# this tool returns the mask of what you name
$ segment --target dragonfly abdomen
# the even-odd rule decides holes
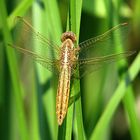
[[[64,118],[65,118],[68,106],[69,95],[70,89],[70,79],[71,71],[71,67],[67,66],[63,68],[61,73],[60,74],[58,86],[56,101],[56,111],[58,123],[60,126],[62,123]]]

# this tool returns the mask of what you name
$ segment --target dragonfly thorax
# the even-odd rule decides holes
[[[76,42],[76,36],[73,32],[69,31],[64,33],[63,33],[61,37],[61,42],[63,42],[67,39],[71,39],[73,43]]]

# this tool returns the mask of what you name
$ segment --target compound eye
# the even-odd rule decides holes
[[[71,39],[73,43],[74,42],[76,41],[76,36],[73,32],[69,31],[64,33],[63,33],[61,37],[61,42],[63,42],[67,39]]]

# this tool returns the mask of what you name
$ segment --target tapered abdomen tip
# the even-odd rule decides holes
[[[61,124],[62,126],[63,120],[64,118],[61,116],[57,119],[59,127]]]

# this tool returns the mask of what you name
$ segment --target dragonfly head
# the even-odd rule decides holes
[[[76,36],[73,32],[69,31],[64,33],[63,33],[61,37],[61,42],[63,42],[67,39],[71,39],[74,44],[76,41]]]

